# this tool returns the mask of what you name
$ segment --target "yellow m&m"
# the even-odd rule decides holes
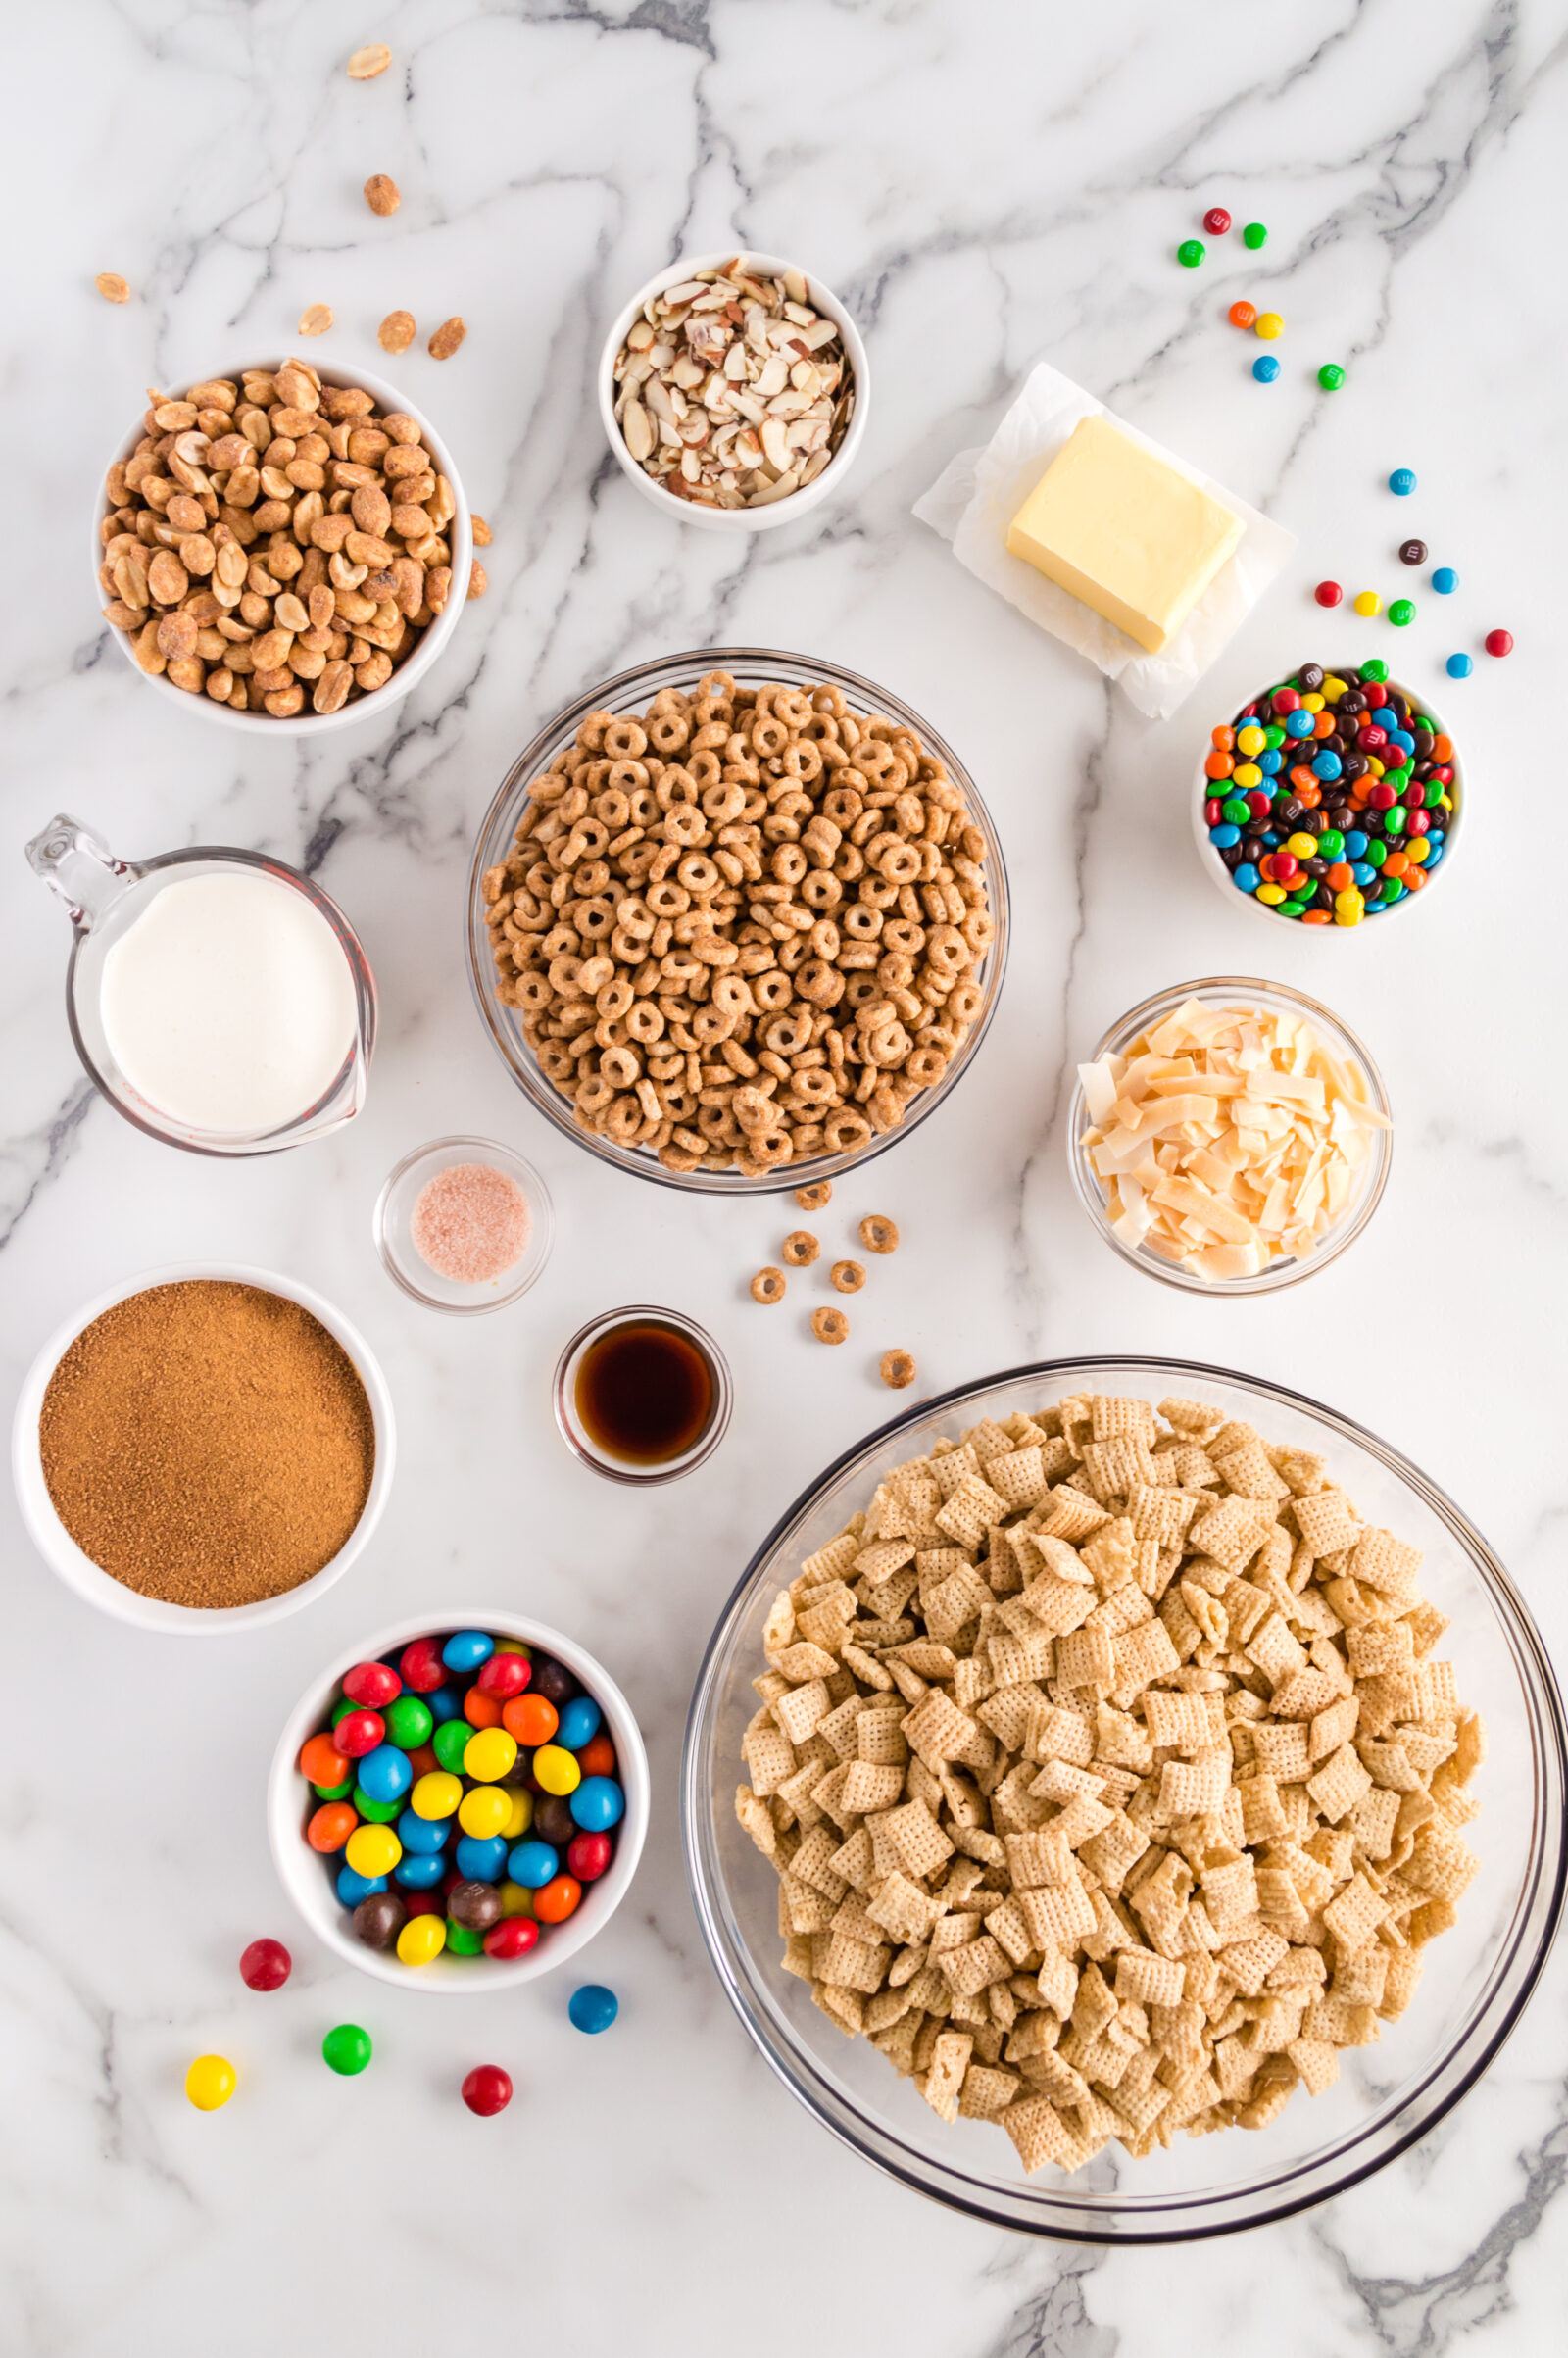
[[[399,1933],[396,1945],[399,1959],[407,1965],[416,1966],[430,1963],[445,1948],[447,1936],[445,1919],[432,1913],[408,1919]]]
[[[416,1779],[411,1793],[411,1804],[416,1814],[429,1821],[450,1817],[458,1808],[465,1791],[458,1776],[436,1769]]]
[[[204,2111],[216,2110],[228,2101],[236,2087],[236,2069],[226,2058],[214,2054],[205,2054],[194,2059],[187,2070],[184,2091],[193,2106]]]
[[[507,1776],[516,1760],[518,1747],[515,1738],[503,1727],[494,1726],[477,1731],[469,1740],[463,1753],[463,1767],[467,1776],[480,1782],[493,1783]]]
[[[574,1792],[581,1781],[581,1768],[572,1753],[558,1745],[546,1744],[535,1750],[532,1766],[534,1776],[546,1793],[556,1796],[564,1796]]]
[[[360,1825],[349,1839],[345,1850],[346,1862],[353,1872],[368,1880],[388,1876],[404,1856],[402,1842],[389,1824],[369,1823]]]

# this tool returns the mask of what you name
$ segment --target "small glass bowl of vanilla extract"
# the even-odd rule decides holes
[[[722,1353],[702,1328],[676,1311],[638,1304],[606,1312],[582,1328],[564,1348],[555,1372],[554,1397],[557,1422],[572,1451],[598,1474],[628,1484],[657,1484],[679,1478],[708,1460],[727,1430],[733,1400],[732,1377]]]

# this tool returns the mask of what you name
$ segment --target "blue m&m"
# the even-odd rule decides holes
[[[568,1700],[561,1709],[555,1743],[573,1753],[583,1748],[598,1732],[603,1720],[603,1714],[597,1702],[587,1695],[579,1695]]]
[[[618,1823],[624,1814],[625,1800],[622,1789],[615,1779],[600,1776],[591,1776],[583,1781],[568,1797],[568,1808],[577,1825],[586,1833],[605,1833]]]

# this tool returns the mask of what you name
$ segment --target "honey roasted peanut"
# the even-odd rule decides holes
[[[151,392],[137,448],[109,469],[100,577],[106,619],[128,635],[142,669],[234,709],[288,718],[308,707],[324,715],[384,686],[451,595],[454,493],[423,446],[418,425],[401,413],[383,416],[363,388],[327,385],[310,365],[294,358],[275,370],[197,384],[181,399]]]

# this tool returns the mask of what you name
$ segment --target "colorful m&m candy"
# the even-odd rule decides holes
[[[1213,732],[1230,740],[1250,761],[1221,781],[1204,769],[1203,813],[1211,853],[1235,886],[1276,915],[1310,926],[1352,927],[1422,892],[1441,863],[1460,806],[1459,774],[1452,744],[1411,695],[1390,684],[1382,659],[1331,672],[1313,663],[1260,696]]]
[[[442,1955],[509,1962],[522,1958],[571,1916],[612,1865],[627,1801],[602,1708],[561,1662],[508,1638],[470,1629],[416,1639],[395,1661],[357,1663],[298,1758],[314,1805],[305,1821],[307,1842],[320,1853],[355,1939],[416,1970]]]

